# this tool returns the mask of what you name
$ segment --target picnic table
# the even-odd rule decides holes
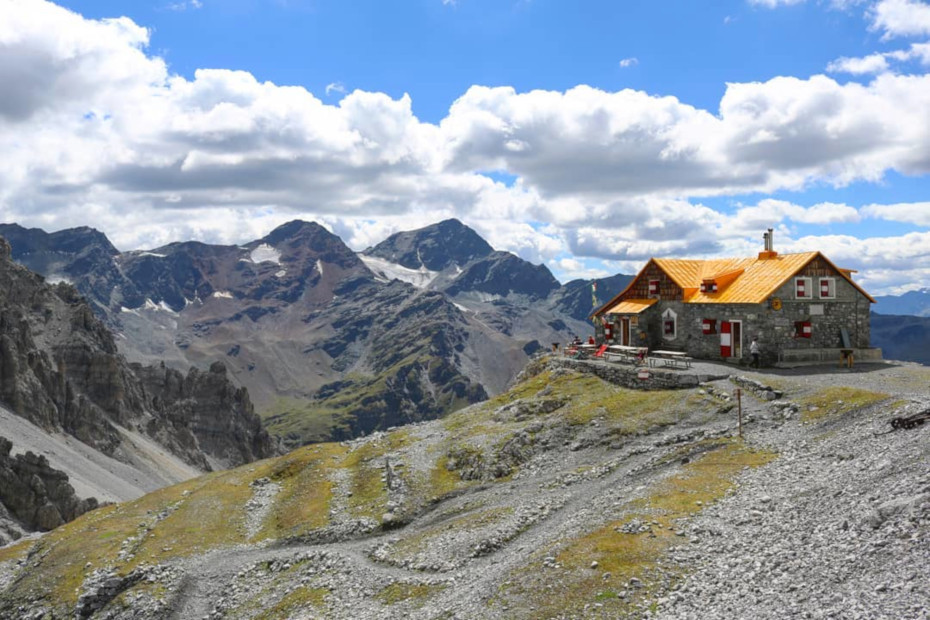
[[[692,358],[682,351],[655,350],[650,353],[650,366],[655,366],[660,363],[666,367],[687,368],[691,367]]]
[[[621,345],[609,345],[605,355],[608,361],[616,361],[634,363],[644,362],[646,358],[646,353],[647,349],[644,347],[640,347]]]

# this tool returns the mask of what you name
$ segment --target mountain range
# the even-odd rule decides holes
[[[904,315],[924,317],[930,317],[930,288],[923,288],[906,292],[897,296],[879,296],[875,297],[877,303],[873,306],[873,313],[887,315]]]
[[[360,253],[352,252],[341,239],[316,223],[295,221],[280,226],[262,238],[236,247],[184,241],[145,251],[119,252],[102,233],[86,227],[53,232],[0,224],[0,235],[10,240],[13,258],[53,283],[69,282],[86,298],[98,317],[116,333],[119,350],[130,362],[165,363],[167,367],[186,371],[191,366],[205,370],[220,359],[237,385],[245,386],[269,429],[291,447],[313,441],[348,438],[406,423],[435,418],[502,391],[536,351],[591,330],[586,318],[592,308],[590,281],[575,281],[562,286],[544,265],[534,265],[510,253],[496,251],[473,230],[453,218],[418,230],[397,233]],[[630,277],[617,275],[600,286],[602,299],[621,291]]]

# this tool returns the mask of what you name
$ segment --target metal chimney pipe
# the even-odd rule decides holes
[[[770,252],[774,251],[773,228],[768,228],[768,233],[767,235],[768,247],[765,249]]]

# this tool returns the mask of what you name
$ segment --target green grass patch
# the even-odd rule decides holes
[[[441,585],[415,584],[396,582],[382,589],[375,597],[386,605],[392,605],[406,601],[418,602],[422,604],[429,598],[438,592],[443,590],[447,586]]]
[[[53,614],[65,615],[75,604],[84,580],[94,569],[111,569],[125,575],[141,563],[156,563],[246,542],[245,507],[254,490],[248,485],[257,478],[270,477],[282,486],[258,539],[296,535],[327,525],[331,490],[328,472],[346,453],[337,443],[302,448],[287,456],[246,465],[233,470],[213,473],[153,492],[134,501],[102,507],[56,529],[36,541],[27,541],[3,551],[1,558],[18,558],[33,550],[20,578],[5,594],[11,600],[41,600],[53,607]]]
[[[388,498],[386,485],[381,480],[385,456],[401,449],[410,443],[410,436],[404,429],[388,433],[383,439],[369,441],[347,454],[340,466],[349,470],[351,478],[350,489],[353,495],[347,499],[349,509],[356,517],[369,517],[377,519],[385,512]]]
[[[265,427],[269,433],[283,438],[293,445],[330,441],[336,432],[345,435],[351,434],[351,416],[344,410],[332,407],[322,407],[312,400],[289,398],[280,398],[260,413]]]
[[[437,459],[429,474],[429,483],[426,490],[425,501],[434,501],[458,489],[474,484],[474,481],[463,481],[460,477],[459,473],[448,468],[449,458],[444,455]]]
[[[501,590],[495,602],[508,602],[511,609],[522,609],[520,617],[544,618],[563,617],[593,602],[602,603],[599,613],[605,617],[629,617],[638,614],[637,605],[649,600],[659,588],[669,584],[660,581],[656,569],[665,557],[669,547],[685,541],[673,533],[677,522],[700,511],[704,507],[723,497],[732,486],[734,477],[744,468],[763,465],[776,457],[773,453],[750,450],[738,443],[721,440],[716,450],[705,452],[683,467],[679,473],[658,483],[646,497],[627,506],[631,513],[621,519],[607,524],[566,543],[553,554],[562,568],[548,568],[538,561],[511,574],[510,586]],[[647,523],[658,522],[649,533],[628,534],[620,530],[634,518]],[[640,589],[629,589],[629,580],[635,577],[645,585]],[[626,600],[615,597],[622,589],[632,595]]]
[[[871,391],[853,387],[828,387],[820,390],[801,399],[800,404],[802,408],[801,418],[802,422],[812,423],[828,417],[842,415],[854,410],[860,409],[891,398],[888,394]]]
[[[260,617],[269,620],[286,620],[294,617],[299,612],[309,607],[319,610],[324,610],[326,606],[326,598],[330,593],[328,589],[324,588],[298,587],[274,604],[262,610]]]
[[[341,463],[346,453],[346,448],[334,443],[309,446],[299,449],[275,461],[268,476],[282,486],[270,513],[255,540],[287,538],[301,535],[328,525],[330,504],[332,500],[332,483],[329,472]]]
[[[25,540],[0,549],[0,563],[11,561],[17,561],[25,557],[36,542],[32,540]]]

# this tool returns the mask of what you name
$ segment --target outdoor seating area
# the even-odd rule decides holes
[[[629,364],[635,366],[661,367],[673,369],[692,369],[693,358],[681,351],[665,350],[654,350],[650,352],[648,348],[635,346],[580,343],[573,343],[566,346],[562,349],[563,355],[576,359],[600,359],[610,363],[616,363]]]

